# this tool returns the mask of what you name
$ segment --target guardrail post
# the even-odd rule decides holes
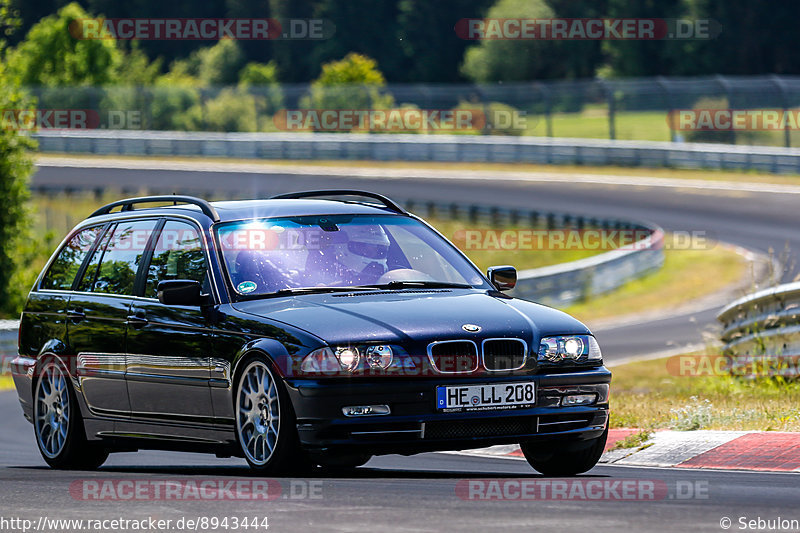
[[[787,149],[791,147],[791,130],[789,122],[786,117],[789,111],[789,107],[788,96],[784,82],[777,75],[772,75],[770,79],[777,87],[780,93],[782,109],[784,116],[784,145]]]

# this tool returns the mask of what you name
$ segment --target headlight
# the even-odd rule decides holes
[[[360,361],[360,355],[358,349],[354,347],[345,347],[336,349],[336,357],[341,365],[342,368],[351,372],[357,368]]]
[[[415,362],[403,349],[384,344],[376,345],[360,345],[355,345],[320,348],[310,353],[303,358],[299,368],[302,372],[312,374],[365,376],[374,375],[416,375],[417,368]]]
[[[564,361],[602,361],[602,355],[598,344],[595,338],[590,335],[564,335],[566,336],[545,337],[541,339],[538,355],[538,360],[543,362],[558,363]]]

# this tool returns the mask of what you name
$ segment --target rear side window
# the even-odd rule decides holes
[[[55,290],[70,290],[76,275],[89,251],[102,230],[102,225],[82,230],[73,236],[59,252],[42,281],[40,288]]]
[[[157,286],[160,281],[176,279],[184,279],[197,281],[202,283],[204,292],[208,292],[209,284],[207,273],[207,267],[200,236],[196,228],[190,224],[171,220],[166,222],[156,244],[154,251],[147,273],[145,297],[157,298]]]
[[[80,290],[84,291],[120,295],[133,295],[136,275],[147,245],[157,222],[156,220],[144,220],[142,221],[123,221],[116,225],[104,241],[103,246],[98,248],[92,260],[80,285]]]

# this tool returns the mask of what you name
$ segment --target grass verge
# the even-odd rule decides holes
[[[488,267],[498,265],[514,265],[519,271],[550,265],[574,261],[602,253],[608,250],[574,249],[540,249],[504,248],[496,241],[486,238],[480,241],[490,243],[480,249],[467,249],[464,234],[465,230],[492,230],[488,235],[497,236],[503,231],[532,230],[545,230],[544,226],[533,228],[526,226],[505,225],[495,226],[486,222],[473,223],[461,220],[448,220],[425,217],[425,220],[457,246],[485,273]]]
[[[727,430],[800,431],[800,383],[764,378],[753,380],[729,376],[706,376],[694,377],[675,375],[667,368],[678,368],[664,359],[630,363],[613,368],[611,403],[611,428],[640,428],[646,431],[661,429],[690,430],[706,429]]]
[[[616,442],[612,449],[642,448],[652,435],[652,432],[647,430],[643,430],[628,436]]]
[[[748,263],[743,257],[727,247],[719,246],[709,241],[709,247],[701,249],[670,249],[671,238],[668,234],[665,239],[665,258],[663,267],[658,271],[627,283],[617,290],[568,307],[564,310],[583,321],[590,323],[597,320],[618,316],[628,315],[663,309],[669,309],[713,293],[741,280],[747,273]]]

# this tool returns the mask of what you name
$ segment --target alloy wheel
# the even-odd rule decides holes
[[[240,379],[237,394],[237,411],[236,415],[238,436],[243,450],[249,460],[254,464],[259,466],[264,465],[270,460],[277,446],[280,427],[280,403],[277,385],[272,374],[266,365],[260,361],[254,361],[247,366]]]

